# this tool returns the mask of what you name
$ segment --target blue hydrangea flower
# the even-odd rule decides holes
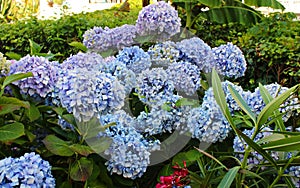
[[[160,142],[147,139],[141,134],[136,131],[134,127],[135,120],[128,115],[123,111],[119,111],[119,112],[105,116],[100,116],[100,121],[103,125],[115,122],[117,124],[106,129],[105,133],[100,133],[99,136],[107,136],[112,138],[112,143],[109,148],[105,152],[105,154],[110,156],[110,159],[106,162],[107,168],[111,173],[116,173],[122,175],[126,178],[134,179],[142,176],[146,170],[147,167],[150,163],[150,156],[151,152],[159,149]]]
[[[117,60],[123,63],[127,66],[127,68],[131,70],[136,74],[138,74],[145,70],[149,69],[151,65],[150,56],[142,49],[137,46],[133,46],[131,47],[127,47],[125,48],[121,51],[119,53],[116,57]]]
[[[194,37],[189,39],[185,39],[181,41],[176,43],[177,48],[180,52],[180,59],[184,61],[187,61],[199,67],[199,69],[205,72],[210,72],[215,63],[214,56],[211,47],[198,37]]]
[[[296,188],[300,188],[300,166],[292,166],[287,169],[288,173],[289,176],[290,174],[291,178],[291,179],[294,184]]]
[[[104,60],[99,54],[95,53],[85,53],[79,52],[78,54],[74,55],[72,55],[64,61],[63,62],[61,65],[61,69],[66,71],[68,70],[72,70],[76,68],[85,68],[89,70],[96,70],[100,68],[104,62]]]
[[[33,153],[26,153],[19,158],[13,158],[9,157],[1,160],[0,163],[0,187],[27,187],[36,188],[45,187],[50,188],[55,187],[55,180],[51,173],[51,167],[48,161],[43,160],[40,155]]]
[[[75,131],[75,129],[73,125],[68,122],[60,116],[58,116],[59,120],[58,118],[58,125],[60,125],[60,127],[64,130],[70,130]]]
[[[233,146],[234,152],[236,152],[236,157],[241,161],[242,161],[244,157],[244,153],[248,145],[244,140],[240,140],[240,139],[237,135],[234,139]],[[255,151],[251,151],[251,152],[247,160],[247,163],[250,170],[253,166],[254,167],[262,162],[266,161],[265,160],[262,155]],[[272,129],[265,127],[257,134],[253,141],[256,142],[257,142],[263,138],[264,138],[272,134]],[[250,130],[246,129],[243,132],[244,134],[250,138],[251,138],[254,133],[254,128]],[[273,160],[277,160],[279,159],[279,155],[278,152],[271,152],[271,156],[275,159]]]
[[[167,67],[171,64],[179,60],[180,55],[180,51],[176,48],[176,43],[175,43],[171,41],[164,41],[166,42],[155,44],[155,45],[150,47],[147,52],[150,56],[151,62],[152,62],[152,66]]]
[[[160,68],[151,68],[153,69],[143,71],[142,73],[137,76],[137,85],[136,89],[135,89],[141,101],[146,103],[147,104],[152,105],[158,102],[164,97],[169,95],[173,95],[174,86],[172,81],[168,78],[168,74],[167,73],[164,69]]]
[[[200,75],[200,71],[198,67],[188,62],[175,62],[177,63],[173,63],[168,67],[167,72],[169,76],[169,78],[173,81],[175,89],[179,92],[182,92],[187,95],[193,95],[200,87],[200,79],[201,79]]]
[[[293,114],[294,113],[293,111],[300,108],[300,106],[299,101],[297,97],[291,96],[280,106],[279,111],[285,114],[282,116],[283,120],[283,121],[287,121]],[[249,95],[248,94],[247,102],[248,104],[256,114],[259,114],[265,106],[265,104],[259,90],[259,88],[256,88],[254,92]],[[283,87],[280,85],[276,83],[272,83],[274,84],[265,85],[264,87],[266,88],[273,98],[281,94],[287,90],[289,89],[287,87]]]
[[[32,72],[33,76],[34,77],[31,77],[16,81],[13,84],[17,85],[20,89],[23,94],[27,94],[31,96],[37,95],[43,98],[54,89],[54,85],[56,84],[58,72],[57,66],[58,62],[51,62],[46,59],[47,58],[27,55],[19,60],[10,65],[10,70],[9,75],[20,73],[23,73]]]
[[[159,2],[149,5],[143,8],[139,13],[136,23],[137,32],[141,35],[144,36],[153,36],[159,41],[163,41],[168,39],[172,36],[180,32],[181,22],[180,17],[179,19],[178,12],[172,6],[167,3],[163,1],[159,1]]]
[[[100,53],[105,52],[110,50],[114,51],[122,49],[124,47],[131,46],[136,43],[134,39],[136,36],[136,27],[132,25],[128,25],[126,24],[119,27],[113,28],[111,29],[107,27],[104,28],[100,27],[94,27],[93,29],[87,30],[83,35],[83,39],[84,37],[83,43],[89,50]]]
[[[7,60],[6,59],[0,51],[0,78],[6,76],[7,76],[8,72],[9,73],[11,62]]]
[[[148,133],[150,135],[160,134],[168,132],[170,133],[176,130],[182,129],[181,125],[185,125],[186,121],[186,116],[188,112],[188,108],[182,107],[177,107],[176,105],[176,101],[183,97],[176,95],[172,95],[167,99],[163,99],[160,103],[159,105],[152,106],[151,110],[149,113],[143,112],[137,117],[137,125],[136,129],[140,132]]]
[[[232,44],[233,43],[228,43],[225,45],[221,45],[212,49],[213,55],[214,53],[215,63],[215,67],[219,74],[223,75],[230,78],[236,78],[234,79],[241,77],[245,75],[246,67],[247,66],[245,58],[242,52],[237,46]]]
[[[97,71],[90,71],[86,69],[82,69],[78,68],[73,70],[67,71],[66,73],[58,83],[59,93],[59,98],[63,107],[65,107],[69,113],[73,113],[74,117],[80,121],[89,121],[93,117],[99,113],[107,113],[116,110],[120,109],[124,104],[125,93],[124,88],[119,82],[117,78],[108,73],[104,73]]]

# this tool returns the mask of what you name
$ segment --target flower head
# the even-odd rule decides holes
[[[246,61],[244,56],[242,52],[237,46],[232,44],[233,43],[228,43],[225,45],[221,45],[218,47],[213,48],[212,51],[214,55],[215,61],[215,67],[219,74],[223,75],[230,78],[238,78],[244,76],[246,69]]]
[[[143,8],[139,13],[136,23],[137,32],[141,35],[144,36],[153,36],[159,41],[166,40],[170,38],[172,36],[180,32],[181,21],[176,10],[170,5],[167,3],[163,1],[159,1],[159,2],[149,5]]]
[[[79,52],[78,54],[74,55],[72,55],[64,61],[63,62],[61,65],[61,69],[65,71],[72,70],[78,68],[84,68],[90,70],[98,70],[102,65],[104,61],[104,60],[99,54],[95,53],[85,53]]]
[[[6,59],[0,51],[0,78],[6,76],[7,76],[8,72],[9,73],[11,62],[7,60]]]
[[[42,187],[55,187],[55,180],[51,174],[51,167],[48,161],[43,160],[40,155],[33,153],[26,153],[19,158],[11,158],[11,157],[0,160],[0,183],[1,187],[37,187],[35,188]]]
[[[43,98],[53,90],[58,78],[57,76],[58,74],[58,62],[49,62],[46,58],[42,57],[32,56],[27,55],[14,63],[10,65],[10,70],[9,74],[12,75],[12,74],[32,72],[33,77],[31,77],[16,81],[13,84],[17,85],[20,89],[23,94],[27,94],[31,96],[37,95],[39,97],[43,97]]]

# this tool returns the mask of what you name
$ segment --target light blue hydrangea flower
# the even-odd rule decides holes
[[[122,175],[126,178],[134,179],[142,176],[146,170],[147,167],[150,163],[150,156],[151,152],[159,149],[160,142],[151,140],[146,138],[141,134],[136,131],[134,127],[135,120],[128,115],[123,111],[119,111],[119,112],[105,116],[100,117],[100,121],[103,125],[115,122],[117,124],[106,129],[105,133],[100,133],[99,136],[107,136],[112,138],[112,142],[109,148],[105,152],[106,155],[110,156],[110,159],[106,162],[107,168],[111,173],[116,173]]]
[[[293,114],[294,113],[293,111],[300,108],[300,106],[298,98],[294,96],[291,96],[280,106],[279,111],[285,115],[282,116],[283,120],[283,121],[287,121]],[[259,114],[265,106],[265,104],[259,90],[259,88],[256,88],[254,92],[249,95],[248,94],[247,101],[248,104],[256,114]],[[268,91],[271,95],[274,98],[289,89],[287,87],[283,87],[277,83],[273,83],[273,84],[266,85],[264,86]]]
[[[213,65],[214,67],[215,62],[211,47],[198,37],[194,37],[189,39],[185,39],[181,41],[176,43],[177,48],[180,52],[180,59],[184,61],[187,61],[199,67],[199,69],[205,72],[211,72]]]
[[[0,78],[8,75],[8,74],[10,70],[11,61],[7,60],[6,59],[0,51]]]
[[[58,95],[61,102],[62,106],[66,108],[68,112],[73,114],[76,119],[80,121],[89,121],[93,117],[99,113],[107,113],[116,110],[120,109],[124,104],[125,93],[124,88],[119,82],[117,78],[108,73],[103,73],[99,71],[90,71],[86,69],[82,69],[78,68],[73,70],[67,71],[66,73],[58,83],[59,93]]]
[[[26,153],[19,158],[13,158],[9,157],[1,160],[0,163],[0,187],[25,187],[36,188],[45,187],[50,188],[55,187],[55,180],[51,173],[51,167],[48,161],[43,160],[40,155],[33,153]]]
[[[85,53],[79,52],[78,54],[74,55],[72,55],[64,61],[63,62],[61,65],[61,69],[65,71],[70,70],[72,70],[76,68],[84,68],[90,70],[96,70],[102,67],[103,66],[104,60],[99,54],[95,53]]]
[[[246,67],[247,66],[245,58],[242,52],[237,46],[232,44],[233,43],[228,43],[225,45],[221,45],[212,49],[213,55],[214,53],[215,63],[215,68],[218,72],[220,74],[226,76],[224,77],[232,78],[236,78],[234,79],[241,77],[245,75]]]
[[[167,71],[169,78],[173,81],[176,91],[179,92],[183,93],[187,95],[193,95],[200,87],[200,80],[201,80],[199,68],[197,66],[190,63],[181,61],[181,62],[172,63],[168,68]]]
[[[91,51],[101,53],[101,52],[105,52],[110,50],[115,51],[120,50],[124,47],[132,46],[132,45],[136,43],[134,39],[136,36],[136,27],[133,25],[129,25],[125,24],[121,26],[111,29],[107,27],[104,28],[100,27],[95,27],[92,29],[86,31],[83,35],[84,41],[83,39],[83,44]]]
[[[20,80],[13,82],[13,84],[18,86],[23,94],[26,94],[30,96],[38,95],[40,97],[44,98],[48,94],[53,91],[53,90],[58,78],[58,71],[57,67],[58,62],[49,62],[46,58],[42,57],[32,56],[28,55],[10,65],[10,70],[9,75],[20,73],[32,72],[33,77],[31,77]]]
[[[179,19],[178,12],[172,6],[167,3],[163,1],[159,1],[159,2],[149,5],[143,8],[139,13],[136,23],[137,32],[141,35],[144,36],[151,36],[155,37],[156,41],[163,41],[168,39],[174,35],[180,32],[181,22],[180,17]]]
[[[142,73],[137,76],[137,88],[135,89],[141,101],[146,103],[147,104],[152,105],[160,101],[164,97],[169,95],[173,95],[174,86],[172,81],[168,78],[168,75],[166,71],[162,68],[151,68],[153,69],[143,71]]]
[[[176,48],[176,43],[171,41],[164,41],[166,42],[156,44],[150,47],[147,52],[150,56],[151,62],[152,62],[152,66],[157,67],[167,67],[171,64],[179,60],[180,55],[180,51]]]
[[[234,139],[233,146],[234,152],[236,152],[236,157],[241,161],[242,161],[244,157],[244,153],[248,145],[244,140],[240,140],[240,139],[237,135]],[[262,155],[261,155],[256,151],[251,151],[251,152],[247,160],[248,168],[250,169],[261,163],[265,161],[265,160]],[[264,138],[272,134],[272,129],[268,127],[265,127],[257,134],[253,141],[256,142],[257,142],[263,138]],[[246,129],[243,132],[244,134],[250,138],[251,138],[254,133],[254,128],[250,130]],[[278,160],[279,158],[279,156],[278,152],[271,152],[271,155],[274,160]]]
[[[145,70],[149,69],[151,65],[150,56],[142,49],[137,46],[133,46],[131,47],[127,47],[120,51],[118,55],[116,57],[117,60],[123,63],[127,66],[127,68],[131,70],[136,74],[138,74]]]

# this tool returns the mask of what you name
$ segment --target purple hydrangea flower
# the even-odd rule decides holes
[[[205,72],[210,72],[215,63],[214,56],[211,47],[198,37],[194,37],[189,39],[185,39],[181,41],[176,43],[177,48],[180,52],[180,59],[184,61],[187,61],[199,67],[199,69]]]
[[[167,3],[163,1],[159,1],[159,2],[149,5],[143,8],[139,13],[136,23],[137,32],[141,35],[144,36],[151,36],[155,37],[155,39],[159,41],[163,41],[168,39],[172,36],[180,32],[181,22],[180,17],[179,19],[178,13],[172,6]]]
[[[58,95],[61,102],[62,106],[66,108],[69,113],[73,113],[76,119],[80,121],[89,121],[93,117],[99,113],[107,113],[111,111],[120,109],[124,104],[125,93],[124,88],[119,82],[117,78],[107,73],[103,73],[99,71],[90,71],[86,69],[82,69],[78,68],[73,70],[67,71],[66,73],[58,83],[59,93]]]
[[[150,163],[150,156],[151,152],[159,149],[160,142],[151,140],[144,138],[142,134],[138,133],[134,128],[135,120],[123,111],[119,111],[119,112],[100,117],[100,121],[103,125],[115,122],[117,125],[111,126],[99,134],[100,137],[105,136],[109,137],[113,140],[110,146],[105,152],[105,154],[110,156],[110,159],[106,162],[107,168],[111,173],[116,173],[120,175],[122,174],[125,178],[129,178],[134,179],[142,176],[146,170],[147,167]]]
[[[48,94],[53,91],[55,85],[57,81],[58,70],[57,67],[58,62],[51,62],[43,57],[31,56],[28,55],[10,65],[10,75],[19,73],[23,73],[32,72],[33,77],[31,77],[16,81],[13,84],[17,85],[20,89],[23,94],[27,94],[31,96],[37,95],[43,98]]]
[[[228,43],[225,45],[221,45],[218,47],[213,48],[212,51],[214,55],[215,61],[215,67],[219,74],[223,75],[230,78],[238,78],[244,76],[246,70],[246,66],[247,66],[245,58],[242,52],[237,46],[232,44],[233,43]]]
[[[137,85],[136,89],[135,89],[141,101],[146,103],[147,104],[152,105],[159,102],[164,97],[168,95],[173,95],[174,86],[172,81],[168,78],[168,74],[167,73],[164,69],[160,68],[154,68],[152,69],[143,71],[142,73],[137,76]]]
[[[104,60],[99,54],[95,53],[85,53],[79,52],[78,54],[74,55],[72,55],[64,61],[63,62],[61,65],[61,69],[65,71],[68,70],[72,70],[76,68],[85,68],[89,70],[96,70],[102,67],[102,65],[104,62]]]
[[[1,160],[0,163],[0,187],[29,187],[36,188],[45,187],[50,188],[55,187],[55,180],[51,173],[51,167],[48,161],[43,160],[40,155],[33,153],[26,153],[19,158],[13,158],[9,157]]]
[[[155,45],[150,47],[147,52],[150,56],[151,61],[154,66],[168,67],[171,64],[179,60],[180,55],[180,51],[176,48],[176,43],[175,43],[171,41],[166,41],[166,42],[155,44]]]
[[[169,76],[169,78],[173,81],[175,89],[179,92],[182,92],[187,95],[193,95],[200,87],[200,82],[201,78],[200,75],[200,71],[198,67],[188,62],[175,62],[177,63],[173,63],[168,67],[167,72]]]
[[[100,53],[105,52],[110,50],[114,51],[119,50],[125,47],[131,46],[137,42],[133,41],[136,36],[136,27],[132,25],[128,25],[126,24],[122,26],[110,29],[111,28],[105,27],[104,29],[101,27],[94,27],[93,29],[87,30],[83,35],[83,39],[84,37],[83,43],[89,50]]]
[[[121,51],[119,53],[116,57],[117,60],[123,63],[127,66],[127,68],[131,70],[136,74],[138,74],[145,70],[149,69],[151,65],[150,56],[142,49],[137,46],[133,46],[131,47],[127,47],[125,48]]]

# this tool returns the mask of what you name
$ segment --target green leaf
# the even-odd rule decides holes
[[[275,0],[245,0],[244,3],[250,6],[261,7],[269,7],[275,9],[279,9],[284,10],[285,8],[279,1]]]
[[[71,148],[74,152],[79,153],[79,154],[87,157],[88,155],[94,153],[94,151],[88,146],[77,144],[73,144],[70,146],[70,150]]]
[[[70,43],[69,44],[69,45],[74,47],[84,52],[87,52],[87,48],[83,43],[75,41],[74,41]]]
[[[254,113],[252,112],[250,108],[245,101],[237,91],[230,85],[228,85],[229,89],[230,92],[235,101],[236,101],[241,109],[252,119],[255,124],[256,121],[256,117]]]
[[[195,107],[199,106],[199,101],[197,100],[185,98],[181,98],[177,100],[175,104],[176,107],[186,106],[190,106]]]
[[[300,136],[291,136],[286,138],[273,141],[266,144],[262,145],[262,148],[266,150],[279,151],[300,151]]]
[[[34,105],[36,104],[30,103],[30,107],[27,109],[25,111],[26,116],[28,117],[31,122],[32,122],[40,118],[41,115],[38,108]]]
[[[260,93],[262,97],[265,104],[271,103],[270,102],[274,99],[273,98],[266,88],[260,83],[259,82],[259,87]],[[275,118],[276,118],[275,120],[276,128],[275,130],[279,129],[278,128],[282,131],[285,131],[285,127],[282,119],[280,115],[280,113],[278,109],[275,109],[273,113]]]
[[[6,77],[2,86],[2,90],[9,84],[14,82],[15,81],[30,77],[31,77],[34,75],[30,72],[26,72],[28,73],[20,73],[11,75]]]
[[[16,122],[14,123],[5,125],[5,126],[0,127],[0,141],[4,142],[8,141],[13,140],[22,136],[25,135],[24,125],[22,123]]]
[[[28,108],[30,107],[30,104],[26,101],[22,101],[16,98],[12,97],[1,96],[0,99],[0,115],[1,115],[5,114],[10,113],[21,108],[21,107]]]
[[[30,48],[30,55],[37,55],[37,53],[39,53],[41,51],[42,47],[38,44],[32,40],[30,39],[29,38]]]
[[[172,164],[166,164],[166,166],[165,164],[159,172],[157,177],[157,181],[160,182],[160,177],[163,176],[168,176],[173,173],[173,171]]]
[[[5,55],[11,59],[18,60],[19,60],[23,57],[21,55],[13,52],[6,52]]]
[[[73,150],[69,148],[69,144],[66,142],[62,140],[54,135],[48,135],[43,141],[44,144],[49,151],[56,155],[63,156],[71,156],[75,153],[74,152]]]
[[[240,166],[236,166],[236,167],[231,168],[226,174],[223,178],[219,185],[218,184],[218,188],[230,188],[232,183],[234,180],[240,168]]]
[[[87,180],[92,174],[93,170],[93,162],[85,157],[83,157],[76,161],[72,164],[70,171],[70,177],[75,181],[83,181],[83,182]]]
[[[270,102],[264,107],[260,113],[257,118],[257,125],[263,125],[268,119],[273,112],[278,109],[281,104],[294,92],[296,91],[299,86],[299,84],[289,89],[280,95],[275,98],[275,99]]]

